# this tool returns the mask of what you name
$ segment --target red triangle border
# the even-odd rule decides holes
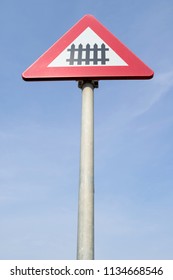
[[[130,50],[122,43],[106,28],[100,23],[97,19],[90,15],[86,15],[78,22],[66,33],[57,41],[41,56],[27,69],[22,73],[22,78],[27,81],[57,80],[103,80],[126,79],[151,79],[155,73],[145,64]],[[48,67],[49,64],[65,49],[84,31],[88,26],[113,50],[129,65],[127,66],[87,66],[59,67]]]

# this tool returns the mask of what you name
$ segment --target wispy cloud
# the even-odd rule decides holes
[[[145,81],[140,84],[134,88],[132,85],[131,89],[129,86],[129,92],[126,94],[122,94],[121,100],[118,100],[119,104],[114,106],[110,103],[110,109],[109,113],[104,118],[104,122],[98,125],[101,131],[105,131],[109,132],[116,129],[116,135],[118,132],[122,132],[127,125],[133,120],[146,113],[151,109],[159,102],[163,99],[165,95],[169,93],[169,92],[173,86],[173,71],[169,71],[167,72],[159,73],[155,75],[152,81]],[[110,87],[109,90],[110,92],[115,90]]]
[[[150,88],[150,92],[149,90],[148,94],[143,95],[141,99],[142,100],[133,115],[133,117],[137,117],[145,113],[149,110],[166,95],[173,86],[173,71],[168,71],[170,72],[158,73],[154,78],[153,84]]]

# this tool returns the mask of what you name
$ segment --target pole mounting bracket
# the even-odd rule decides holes
[[[84,84],[89,83],[93,85],[93,88],[98,88],[99,86],[99,84],[97,80],[79,80],[78,83],[78,88],[82,89],[84,85]]]

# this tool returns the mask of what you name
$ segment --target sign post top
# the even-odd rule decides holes
[[[79,21],[39,58],[26,70],[22,74],[23,79],[28,81],[51,80],[101,80],[124,79],[149,79],[153,77],[154,72],[123,44],[94,17],[90,15],[86,15]]]

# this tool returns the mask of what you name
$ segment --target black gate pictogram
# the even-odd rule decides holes
[[[94,44],[93,49],[88,43],[84,49],[82,44],[79,44],[78,48],[77,49],[73,43],[70,48],[66,50],[70,52],[70,58],[65,60],[70,63],[68,64],[71,65],[105,65],[108,60],[109,62],[109,58],[106,58],[106,51],[110,50],[104,45],[106,44],[102,44],[100,48],[99,48],[97,44]]]

